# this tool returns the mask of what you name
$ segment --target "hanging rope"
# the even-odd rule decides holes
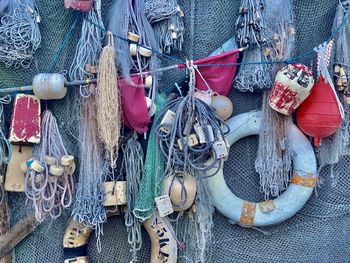
[[[178,4],[176,0],[151,0],[146,2],[145,7],[145,13],[149,21],[152,25],[156,35],[158,39],[159,46],[162,51],[169,54],[173,51],[181,51],[183,46],[184,38],[184,31],[183,12]]]
[[[58,218],[61,214],[63,209],[67,208],[71,205],[74,185],[73,178],[73,173],[75,169],[74,158],[69,155],[70,163],[66,163],[61,159],[68,156],[67,152],[62,139],[56,120],[51,111],[47,110],[43,113],[42,121],[41,136],[41,142],[33,154],[34,158],[26,163],[28,167],[25,182],[25,192],[28,200],[32,201],[35,211],[35,216],[38,221],[43,221],[45,213],[49,213],[52,218]]]
[[[104,26],[101,15],[101,0],[94,0],[94,8],[87,13],[87,18],[82,22],[81,36],[77,45],[74,58],[69,71],[69,76],[71,80],[82,80],[88,78],[94,78],[95,74],[88,68],[91,66],[97,66],[99,56],[102,50],[102,41],[104,37],[104,30]],[[83,97],[87,97],[91,95],[90,85],[80,85],[80,92]]]
[[[7,105],[11,102],[11,98],[10,95],[7,95],[3,97],[0,97],[0,150],[0,174],[1,172],[0,179],[0,206],[6,201],[5,198],[5,192],[3,184],[4,179],[4,175],[6,172],[6,167],[10,160],[11,159],[12,147],[9,141],[5,135],[4,132],[5,125],[4,122],[4,112],[3,105]]]
[[[178,170],[195,169],[202,171],[206,171],[214,167],[218,170],[222,164],[222,159],[216,156],[216,152],[212,150],[214,143],[223,139],[224,135],[222,127],[226,127],[228,131],[228,126],[215,114],[211,108],[202,101],[194,97],[195,85],[195,68],[188,63],[188,67],[190,72],[189,91],[187,96],[173,100],[164,109],[156,121],[156,137],[161,151],[166,159],[166,165],[165,174],[170,174],[174,171]],[[203,129],[205,143],[193,146],[190,146],[187,137],[190,133],[193,125],[196,120],[199,126]],[[165,115],[172,111],[175,117],[171,123],[164,121]],[[213,156],[211,163],[206,163],[210,156]],[[214,131],[211,135],[210,130]]]
[[[16,68],[22,67],[27,69],[31,66],[35,52],[41,43],[41,37],[38,24],[41,21],[34,0],[28,0],[24,1],[20,0],[16,0],[8,6],[8,13],[1,17],[0,24],[0,61],[8,67],[14,66]]]
[[[118,156],[118,149],[121,132],[121,103],[118,85],[117,75],[117,71],[115,63],[116,59],[112,33],[108,33],[108,45],[103,50],[99,62],[99,68],[97,78],[96,100],[97,116],[97,120],[99,135],[101,140],[104,145],[107,152],[107,159],[110,160],[112,168],[115,168]]]
[[[137,262],[137,253],[141,248],[142,244],[142,240],[141,229],[142,221],[133,214],[136,204],[136,199],[139,194],[140,183],[144,175],[144,164],[143,162],[144,158],[143,151],[141,145],[137,140],[137,136],[135,133],[127,142],[122,148],[124,157],[123,162],[123,168],[125,169],[127,184],[127,202],[128,210],[125,214],[125,224],[127,228],[128,234],[128,241],[132,248],[131,249],[133,261]]]
[[[95,234],[97,238],[97,246],[99,251],[101,251],[101,245],[100,238],[103,233],[103,225],[107,220],[107,211],[103,204],[105,198],[104,187],[103,183],[106,181],[107,173],[110,165],[105,165],[102,156],[103,149],[98,134],[96,108],[94,98],[90,97],[85,99],[81,102],[81,119],[79,135],[80,147],[80,160],[79,181],[76,193],[76,201],[75,201],[72,213],[74,220],[87,225],[95,229]]]

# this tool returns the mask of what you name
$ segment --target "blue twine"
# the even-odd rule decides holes
[[[66,34],[59,46],[56,50],[55,54],[54,54],[48,67],[47,68],[46,72],[49,73],[51,73],[56,64],[61,53],[65,47],[68,41],[71,36],[74,29],[76,28],[78,21],[79,16],[78,16],[76,12],[75,17],[75,18],[69,29]]]
[[[238,63],[218,64],[195,64],[200,67],[218,66],[223,67],[227,66],[248,65],[254,65],[254,64],[258,65],[281,64],[290,64],[295,63],[301,60],[301,59],[313,56],[314,52],[314,48],[311,49],[299,55],[289,59],[288,60],[280,61],[247,62]],[[125,38],[119,36],[112,33],[114,37],[120,39],[129,43],[133,43],[135,44],[151,51],[154,53],[158,54],[172,60],[177,61],[182,63],[179,64],[185,64],[185,62],[181,61],[179,58],[169,55],[160,52],[146,46],[144,46],[138,43]],[[331,35],[326,42],[328,42],[336,37],[340,30],[345,26],[347,21],[350,16],[350,12],[348,12],[344,17],[342,23],[334,30],[333,30]],[[101,27],[89,19],[83,18],[87,21],[93,24],[101,30],[106,32],[109,31]]]

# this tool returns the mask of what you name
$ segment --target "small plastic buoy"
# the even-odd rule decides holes
[[[151,88],[153,84],[153,77],[151,76],[147,76],[144,80],[144,87],[147,88]]]
[[[152,55],[152,50],[151,50],[148,48],[140,46],[139,49],[139,54],[145,57],[151,57]]]
[[[34,171],[38,173],[43,173],[45,171],[45,167],[37,160],[33,160],[31,163],[30,168]]]
[[[53,74],[42,73],[44,74],[39,74],[34,77],[32,87],[33,85],[33,91],[36,97],[43,100],[48,100],[61,99],[65,97],[67,93],[66,80],[66,79],[63,75],[55,73]]]
[[[64,171],[64,167],[59,165],[51,165],[49,168],[49,170],[50,174],[54,176],[58,176],[58,177],[63,175]]]
[[[45,163],[48,165],[53,165],[57,163],[57,158],[56,158],[52,156],[46,155],[44,159]]]
[[[212,101],[212,95],[207,92],[203,91],[197,91],[194,93],[194,97],[202,101],[209,106],[211,105]]]
[[[62,156],[61,159],[61,164],[64,166],[69,166],[73,164],[74,164],[74,156],[70,155],[64,155],[66,156]]]
[[[128,32],[127,37],[128,39],[134,42],[138,42],[140,38],[139,35],[136,34],[131,32]]]
[[[129,49],[130,55],[132,56],[136,56],[137,54],[137,45],[135,44],[130,44]]]
[[[217,94],[214,94],[212,97],[211,107],[213,108],[216,113],[222,120],[226,120],[231,117],[231,116],[233,112],[233,105],[231,101],[228,97]]]

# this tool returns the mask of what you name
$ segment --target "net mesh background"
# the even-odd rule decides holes
[[[348,233],[350,232],[350,174],[349,169],[350,157],[344,157],[339,164],[332,167],[335,176],[331,177],[331,167],[326,167],[321,174],[323,183],[301,211],[291,219],[279,225],[263,229],[266,233],[230,224],[227,219],[217,212],[214,217],[215,221],[212,262],[350,262],[350,250]],[[196,59],[207,56],[210,52],[218,47],[235,33],[235,23],[240,3],[238,0],[201,0],[191,1],[179,0],[180,4],[184,10],[186,31],[184,51],[177,55],[183,59],[188,58]],[[42,19],[40,26],[42,37],[42,45],[36,53],[37,65],[30,69],[12,69],[0,64],[0,88],[30,84],[33,76],[40,72],[45,72],[61,42],[76,16],[73,11],[64,9],[63,0],[37,0],[38,6]],[[296,55],[306,51],[329,38],[338,0],[321,0],[317,1],[293,0],[297,36],[296,40]],[[251,201],[260,201],[264,197],[259,191],[259,177],[254,168],[258,140],[257,136],[241,140],[231,148],[229,160],[225,163],[225,178],[230,188],[236,195]],[[59,220],[43,222],[35,232],[17,246],[14,251],[14,258],[17,263],[63,262],[63,250],[62,243],[64,231],[71,211],[67,211]],[[101,240],[103,250],[99,253],[96,248],[96,239],[93,234],[90,239],[88,250],[91,262],[128,262],[132,259],[123,217],[119,216],[108,220],[104,227],[104,234]],[[74,116],[76,108],[76,92],[70,90],[68,96],[63,100],[49,102],[47,106],[52,110],[57,118],[68,149],[77,155],[77,144],[74,138],[77,134],[77,124]],[[242,93],[233,90],[230,95],[234,105],[234,115],[261,108],[261,94]],[[68,69],[74,54],[74,48],[79,38],[80,27],[78,26],[61,54],[54,69],[57,72]],[[25,204],[25,195],[11,193],[9,197],[11,209],[11,225],[16,222],[30,209]],[[148,235],[143,230],[143,245],[139,255],[140,262],[150,262],[150,241]],[[178,79],[182,73],[175,71],[164,73],[160,83],[164,88]],[[105,15],[112,1],[103,0],[103,10]],[[11,108],[6,106],[6,113],[10,114]],[[164,64],[171,64],[171,61],[164,61]]]

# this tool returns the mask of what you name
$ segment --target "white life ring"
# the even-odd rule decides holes
[[[254,226],[259,227],[272,225],[280,223],[288,219],[297,213],[305,204],[311,195],[318,179],[316,160],[313,149],[308,140],[300,130],[293,123],[290,127],[290,137],[291,147],[293,152],[292,156],[294,172],[290,185],[279,198],[263,202],[257,203],[245,201],[233,194],[226,184],[223,173],[223,166],[216,175],[207,178],[212,199],[216,208],[224,215],[229,218],[231,222],[235,222],[242,226],[249,227]],[[261,123],[261,112],[248,112],[236,116],[226,121],[231,130],[225,137],[230,146],[242,138],[253,135],[258,135]],[[208,176],[214,172],[215,168],[207,172]]]
[[[177,263],[177,241],[175,238],[175,233],[169,220],[165,217],[161,218],[158,212],[159,211],[155,211],[149,219],[144,222],[143,224],[149,235],[151,240],[151,263]]]

